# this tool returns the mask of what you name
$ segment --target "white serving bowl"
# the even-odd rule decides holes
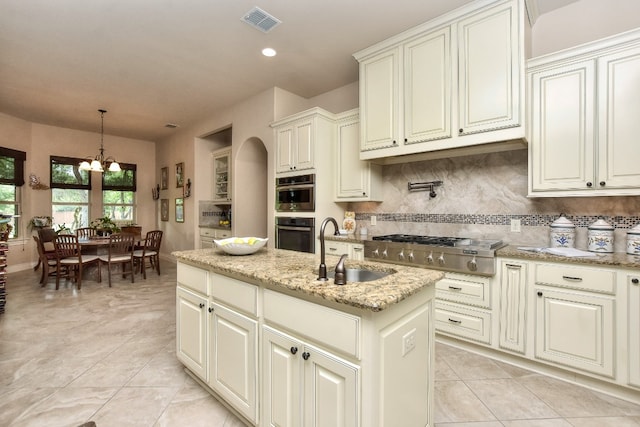
[[[233,255],[246,255],[254,253],[267,244],[268,238],[246,237],[231,237],[226,239],[214,240],[217,247],[227,253]]]

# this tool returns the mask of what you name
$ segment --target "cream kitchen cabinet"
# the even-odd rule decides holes
[[[231,186],[232,182],[231,151],[229,147],[212,153],[213,161],[213,175],[214,179],[213,188],[213,201],[217,203],[224,204],[231,203],[232,197]]]
[[[640,328],[638,327],[640,324],[640,272],[633,272],[624,275],[627,294],[627,310],[628,316],[626,324],[628,337],[628,352],[627,356],[628,364],[628,383],[636,387],[640,387]]]
[[[492,324],[491,278],[446,272],[445,278],[436,284],[435,328],[437,332],[457,336],[490,345]]]
[[[358,108],[336,115],[337,131],[335,158],[336,171],[335,176],[336,191],[335,202],[364,201],[382,201],[382,173],[381,166],[367,161],[360,160],[359,135],[359,123]]]
[[[364,245],[362,244],[346,242],[342,242],[330,240],[325,240],[325,253],[328,254],[339,256],[346,254],[348,255],[348,259],[355,260],[364,260]]]
[[[499,337],[499,347],[508,350],[523,354],[525,353],[526,316],[526,301],[528,274],[528,263],[515,260],[500,260],[500,267],[501,271],[500,278]]]
[[[616,275],[613,271],[587,267],[564,266],[559,264],[535,263],[535,284],[533,288],[535,313],[535,357],[541,359],[610,378],[614,378],[615,332],[616,319],[615,304]]]
[[[294,172],[316,168],[317,157],[321,157],[320,162],[324,161],[324,157],[329,158],[334,139],[335,126],[334,115],[320,108],[313,108],[275,122],[270,125],[275,129],[276,151],[276,173]]]
[[[522,0],[475,2],[354,54],[360,65],[361,159],[373,159],[465,147],[472,147],[494,142],[521,139],[525,138],[524,119],[524,61],[527,50],[529,28],[525,18],[525,9]]]
[[[288,427],[303,426],[359,426],[358,402],[359,398],[359,366],[293,338],[268,326],[263,326],[263,333],[263,370],[265,391],[264,418],[266,425]]]
[[[208,287],[207,271],[184,264],[178,264],[177,271],[176,308],[176,329],[177,333],[176,348],[176,355],[179,360],[203,381],[207,382],[208,356],[208,301],[207,297]]]
[[[527,78],[530,94],[529,195],[543,197],[566,196],[615,196],[640,194],[640,171],[635,160],[640,157],[640,149],[636,136],[636,121],[640,114],[640,98],[627,95],[640,92],[640,30],[623,34],[528,61]]]

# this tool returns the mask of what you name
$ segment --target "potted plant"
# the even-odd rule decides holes
[[[36,229],[38,229],[46,227],[51,227],[53,222],[53,218],[50,216],[36,216],[32,217],[28,224],[28,228],[30,231]]]
[[[10,218],[4,218],[0,219],[0,241],[7,241],[11,232],[13,228],[13,226],[8,222],[12,220]]]
[[[107,216],[95,219],[91,222],[90,227],[94,228],[99,236],[107,236],[113,233],[119,232],[121,230],[114,221],[110,217]]]

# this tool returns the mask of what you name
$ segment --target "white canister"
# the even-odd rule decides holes
[[[561,213],[561,216],[554,221],[551,225],[550,234],[550,247],[555,248],[562,247],[573,248],[575,245],[575,225]]]
[[[626,253],[633,255],[640,255],[640,223],[627,232],[627,245]]]
[[[588,250],[592,252],[607,253],[613,253],[614,233],[614,227],[603,219],[600,218],[588,227]]]

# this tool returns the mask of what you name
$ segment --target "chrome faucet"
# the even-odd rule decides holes
[[[317,280],[327,281],[327,274],[325,260],[325,240],[324,235],[326,226],[328,222],[332,222],[334,226],[334,235],[339,236],[339,227],[337,221],[331,217],[326,217],[322,222],[320,228],[320,236],[319,236],[321,247],[321,262],[319,268],[319,276]]]

